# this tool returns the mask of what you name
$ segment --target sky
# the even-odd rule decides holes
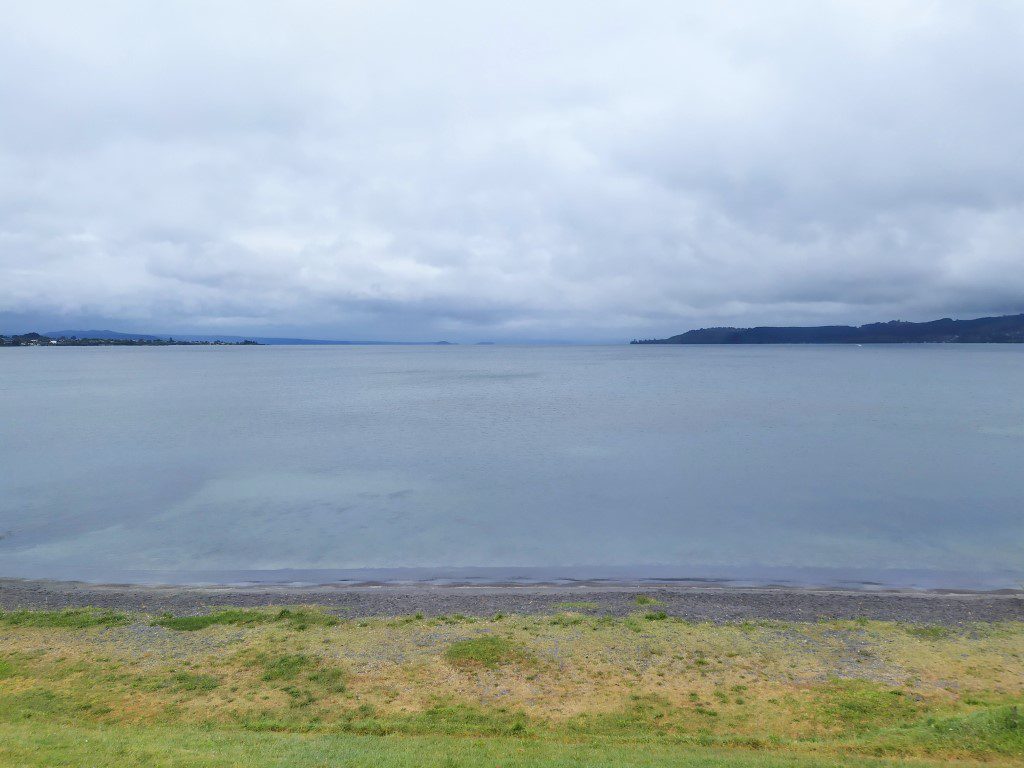
[[[596,2],[456,2],[68,1],[32,0],[0,8],[0,331],[101,329],[354,339],[619,341],[721,325],[858,323],[1024,313],[1024,4],[1017,2],[908,1]]]

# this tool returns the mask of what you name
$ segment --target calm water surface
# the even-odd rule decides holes
[[[423,347],[29,348],[0,350],[0,575],[177,581],[316,580],[386,576],[390,578],[724,578],[743,581],[870,581],[896,585],[994,587],[1019,583],[1024,554],[1024,347],[977,345],[891,346],[653,347]]]

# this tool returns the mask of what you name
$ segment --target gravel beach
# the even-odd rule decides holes
[[[149,613],[198,614],[220,606],[248,607],[315,604],[349,617],[389,616],[420,613],[429,616],[452,614],[487,616],[497,613],[550,614],[573,608],[564,603],[585,603],[587,611],[622,616],[638,610],[636,595],[645,594],[661,602],[657,609],[688,620],[722,622],[764,619],[813,622],[823,619],[868,619],[951,625],[978,622],[1024,620],[1024,594],[1018,591],[967,593],[750,588],[623,583],[617,584],[472,586],[409,585],[208,587],[114,585],[38,580],[0,579],[0,609],[57,609],[88,606]]]

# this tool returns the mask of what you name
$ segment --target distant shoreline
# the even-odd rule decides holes
[[[52,336],[32,332],[27,334],[7,336],[0,335],[0,347],[86,347],[109,346],[140,346],[151,347],[174,346],[249,346],[260,345],[256,340],[227,341],[219,340],[176,340],[172,337],[165,338],[145,337],[133,338],[129,337],[113,338],[65,336]]]
[[[1024,343],[1024,314],[955,320],[949,318],[917,323],[896,320],[853,327],[844,325],[807,327],[791,326],[739,328],[731,327],[701,328],[663,339],[633,339],[632,344],[866,344],[937,343]]]
[[[277,337],[218,335],[200,335],[187,333],[158,335],[129,333],[108,330],[27,332],[16,334],[0,334],[0,346],[199,346],[432,346],[452,346],[456,343],[443,340],[426,342],[419,341],[331,340]],[[479,345],[490,345],[494,342],[479,342]]]

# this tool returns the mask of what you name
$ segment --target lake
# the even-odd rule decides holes
[[[433,580],[715,579],[730,582],[981,588],[1016,586],[1024,579],[1024,346],[966,345],[792,346],[624,346],[17,348],[0,350],[0,576],[177,582]]]

